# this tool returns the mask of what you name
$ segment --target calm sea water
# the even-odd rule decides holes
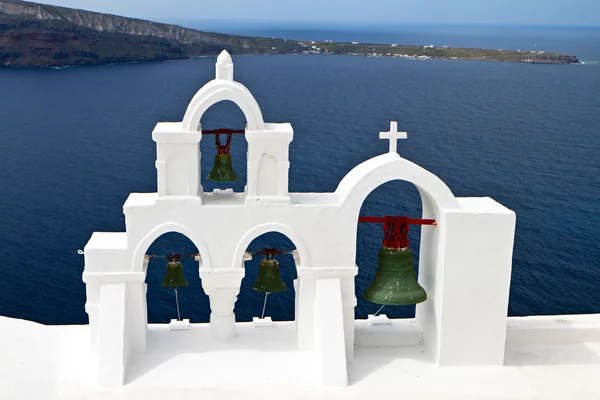
[[[596,64],[564,66],[461,61],[424,61],[336,56],[234,56],[236,78],[248,86],[261,105],[266,122],[291,121],[296,133],[290,148],[290,191],[334,191],[339,181],[356,164],[387,151],[387,142],[378,140],[378,132],[387,129],[392,118],[410,137],[399,143],[400,154],[439,175],[457,196],[490,196],[518,213],[509,314],[514,315],[600,312],[600,134],[600,69]],[[0,70],[0,257],[3,263],[0,284],[0,314],[52,324],[85,323],[85,287],[81,280],[83,257],[78,255],[93,231],[124,231],[122,206],[129,193],[156,191],[155,146],[150,134],[157,121],[180,121],[192,94],[214,75],[214,57],[186,61],[45,70]],[[404,214],[419,217],[421,208],[417,190],[406,182],[391,182],[373,191],[363,206],[362,215]],[[378,307],[363,300],[362,293],[374,275],[382,234],[379,226],[360,224],[358,242],[357,317],[374,312]],[[176,315],[173,292],[159,286],[164,274],[164,260],[151,260],[147,281],[150,322],[165,322]],[[180,290],[182,316],[197,321],[209,321],[209,306],[193,262],[186,260],[183,265],[190,285]],[[294,319],[294,266],[290,256],[280,257],[287,292],[270,296],[266,314],[277,320]],[[247,272],[236,307],[237,319],[247,321],[261,312],[263,297],[250,288],[258,272],[258,258],[247,264]],[[210,109],[202,122],[204,127],[244,127],[243,114],[234,106],[226,102]],[[148,253],[196,252],[190,241],[173,233],[157,239]],[[241,179],[231,186],[241,192],[245,181],[245,140],[236,136],[233,146],[234,167]],[[250,243],[250,251],[271,245],[290,250],[293,244],[280,234],[267,234]],[[214,151],[209,138],[202,141],[204,177],[211,170]],[[404,318],[414,313],[414,307],[386,307],[387,315]],[[412,247],[418,255],[419,228],[411,230]],[[217,186],[203,177],[205,191]]]

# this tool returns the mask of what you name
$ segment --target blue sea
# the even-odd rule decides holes
[[[600,313],[600,63],[599,29],[535,29],[537,48],[577,55],[587,64],[562,66],[470,61],[414,60],[341,56],[234,56],[235,76],[255,94],[267,122],[291,122],[296,133],[290,148],[290,190],[297,192],[333,192],[342,177],[358,163],[387,151],[387,141],[378,140],[378,132],[388,129],[390,120],[396,120],[409,137],[399,143],[399,153],[440,176],[457,196],[489,196],[517,212],[517,221],[509,315]],[[155,145],[150,135],[157,121],[180,121],[191,98],[200,87],[214,76],[214,57],[173,62],[129,64],[49,70],[38,69],[0,70],[0,258],[2,262],[0,284],[0,314],[50,324],[86,324],[83,256],[77,254],[94,231],[125,231],[122,206],[130,192],[156,192]],[[433,38],[419,29],[402,37],[395,33],[344,28],[286,33],[274,28],[263,35],[296,38],[515,48],[531,47],[531,37],[491,28],[484,34],[466,27],[458,33],[454,28]],[[390,182],[375,190],[365,201],[361,214],[421,216],[421,203],[416,187],[404,182]],[[360,224],[358,238],[357,317],[362,319],[379,308],[361,298],[375,271],[382,234],[380,225]],[[165,259],[152,259],[147,279],[150,322],[166,322],[176,316],[174,294],[160,285],[164,275]],[[183,260],[188,286],[180,289],[181,315],[195,322],[208,322],[210,310],[194,261]],[[201,142],[204,190],[227,186],[242,192],[246,176],[246,143],[242,137],[234,138],[232,154],[239,181],[229,185],[216,185],[206,179],[215,153],[213,143],[207,137]],[[294,264],[290,256],[279,257],[287,292],[270,295],[265,313],[277,321],[294,319]],[[249,263],[235,310],[238,321],[248,321],[262,311],[263,294],[252,291],[260,256]],[[212,107],[202,120],[203,128],[244,128],[244,114],[229,102]],[[177,234],[167,234],[156,240],[147,253],[196,252],[192,242]],[[249,252],[272,246],[290,251],[294,245],[282,235],[272,233],[259,237],[250,244]],[[384,312],[395,318],[414,316],[414,307],[385,307]],[[411,229],[411,247],[418,256],[419,227]]]

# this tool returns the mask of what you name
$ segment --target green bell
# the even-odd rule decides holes
[[[377,304],[386,305],[407,305],[421,303],[427,299],[427,295],[425,291],[418,283],[414,272],[412,257],[412,252],[409,248],[404,250],[382,247],[379,252],[378,268],[374,280],[364,292],[364,298],[369,301]]]
[[[161,285],[166,287],[170,287],[175,288],[188,285],[188,282],[185,278],[183,274],[183,270],[181,262],[172,260],[166,266],[166,275]]]
[[[213,181],[220,182],[233,182],[237,180],[237,176],[234,171],[232,165],[232,158],[231,154],[227,153],[228,154],[216,154],[215,157],[214,167],[208,176],[208,179]]]
[[[218,182],[233,182],[237,180],[237,176],[234,171],[232,165],[232,157],[230,153],[230,148],[232,140],[232,134],[230,131],[227,135],[227,141],[225,145],[221,145],[220,138],[218,131],[215,135],[215,147],[217,151],[213,168],[207,178],[210,180]]]
[[[253,289],[265,293],[276,293],[286,290],[286,284],[282,281],[280,273],[279,264],[277,260],[264,258],[266,259],[261,260],[257,281],[253,285]]]

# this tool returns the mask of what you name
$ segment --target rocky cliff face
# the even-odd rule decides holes
[[[252,38],[198,31],[177,26],[106,14],[14,0],[0,0],[0,66],[35,66],[48,67],[76,65],[103,64],[117,62],[173,60],[196,56],[217,54],[224,49],[238,53],[263,54],[300,52],[301,48],[295,42],[277,39]]]
[[[26,17],[41,20],[60,20],[103,32],[146,36],[150,36],[177,41],[184,44],[191,44],[200,42],[213,43],[219,42],[215,35],[177,26],[130,18],[81,10],[26,2],[15,0],[0,0],[0,11],[9,15]]]
[[[45,10],[43,5],[34,3],[30,3],[18,1],[9,0],[0,1],[0,11],[9,15],[24,15],[38,19],[52,19],[59,18],[52,15],[52,13]]]
[[[206,44],[187,47],[168,41],[145,36],[138,36],[102,33],[58,20],[47,21],[33,20],[26,20],[0,13],[0,66],[17,66],[56,67],[68,65],[83,65],[133,61],[154,61],[185,58],[190,57],[192,51],[211,53],[216,53],[223,46]]]
[[[538,54],[530,60],[526,60],[525,62],[530,62],[534,64],[569,64],[580,63],[576,56],[564,55]]]

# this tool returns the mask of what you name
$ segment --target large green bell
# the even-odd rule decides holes
[[[421,303],[427,299],[427,295],[425,291],[419,284],[416,278],[412,258],[412,251],[408,249],[403,250],[383,247],[379,252],[378,268],[374,280],[364,292],[364,298],[371,302],[384,305],[407,305]]]
[[[253,285],[253,289],[265,293],[276,293],[286,290],[286,286],[281,278],[279,266],[279,261],[272,259],[263,259],[260,263],[258,277]]]
[[[166,266],[166,275],[161,285],[166,287],[170,287],[175,288],[188,285],[188,282],[185,278],[183,274],[183,270],[181,262],[177,261],[170,261]]]

